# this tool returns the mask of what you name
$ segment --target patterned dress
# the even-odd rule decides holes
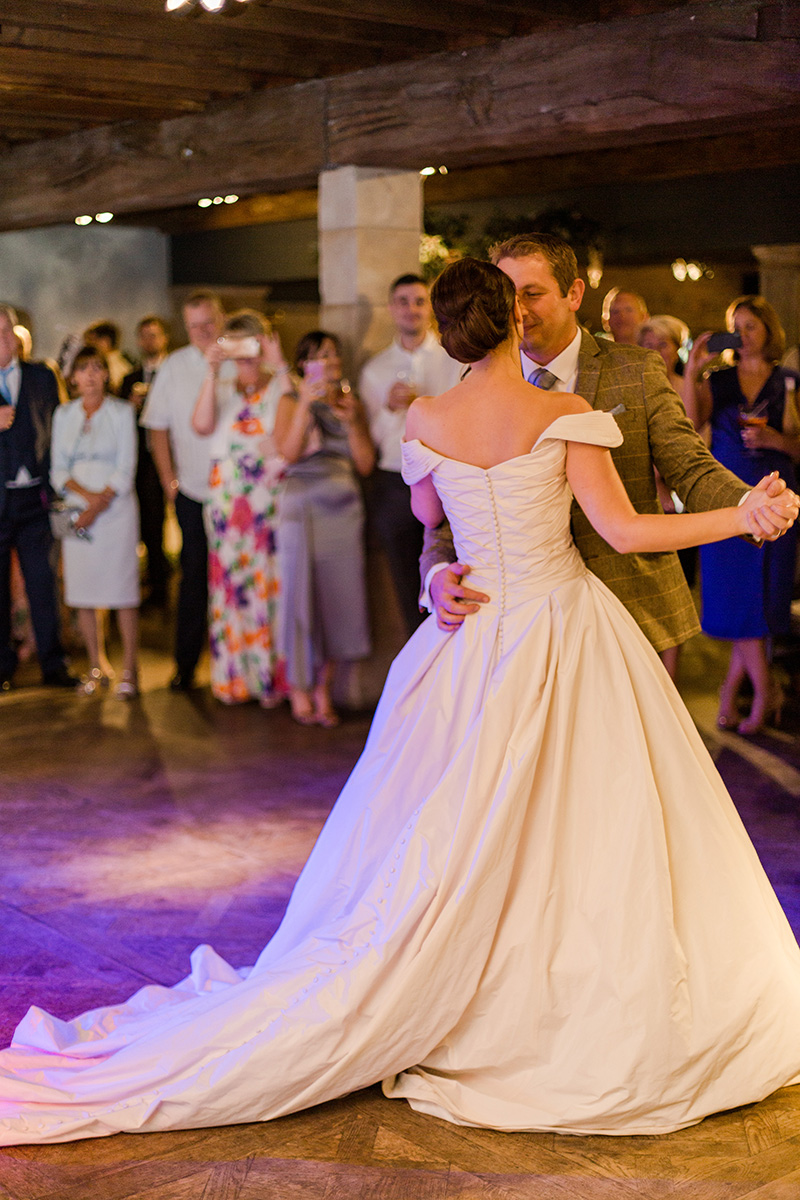
[[[231,704],[257,699],[264,704],[279,699],[285,690],[275,642],[275,628],[279,590],[275,535],[281,463],[270,444],[278,400],[283,389],[281,376],[276,376],[259,392],[247,397],[225,384],[220,385],[220,416],[215,436],[205,514],[209,548],[209,624],[212,693],[220,701]]]

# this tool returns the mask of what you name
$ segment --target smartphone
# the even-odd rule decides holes
[[[709,353],[716,354],[728,349],[739,349],[742,345],[742,341],[741,336],[735,332],[722,331],[713,333],[708,340],[706,347]]]
[[[310,360],[305,363],[304,368],[304,377],[310,384],[325,382],[326,374],[326,364],[324,360]]]
[[[262,358],[262,349],[258,338],[254,336],[237,337],[231,336],[223,336],[218,339],[218,343],[223,350],[226,358],[236,359],[241,358]]]

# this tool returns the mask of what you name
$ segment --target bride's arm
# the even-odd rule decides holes
[[[411,485],[411,509],[419,521],[429,529],[434,529],[442,523],[445,517],[444,510],[430,474]],[[406,420],[405,437],[408,442],[417,439],[424,442],[424,434],[426,426],[425,415],[431,397],[423,396],[416,399],[409,408]]]
[[[437,527],[443,522],[445,515],[442,504],[434,485],[432,475],[427,475],[418,482],[411,485],[411,507],[412,511],[419,521],[429,529],[433,529]]]
[[[569,441],[567,451],[567,477],[576,499],[594,528],[619,553],[671,551],[713,542],[745,534],[762,537],[764,529],[772,527],[778,532],[791,526],[793,512],[777,500],[764,505],[764,493],[754,489],[739,507],[723,508],[703,513],[665,514],[640,514],[635,511],[615,467],[609,451],[599,446]]]

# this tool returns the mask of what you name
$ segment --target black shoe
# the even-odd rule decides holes
[[[80,681],[67,670],[66,665],[62,665],[54,670],[43,675],[42,681],[44,686],[75,689]]]
[[[169,690],[176,692],[187,692],[193,690],[195,686],[193,673],[184,673],[179,670],[174,675],[169,684]]]

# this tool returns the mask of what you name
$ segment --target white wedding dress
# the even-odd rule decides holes
[[[33,1007],[0,1060],[0,1142],[21,1143],[257,1121],[298,1110],[382,1080],[385,1093],[451,1121],[500,1129],[622,1134],[667,1132],[800,1080],[800,951],[727,793],[659,659],[622,606],[584,566],[569,536],[570,493],[565,475],[566,439],[616,446],[621,438],[611,415],[594,412],[558,418],[529,453],[485,471],[444,457],[413,441],[405,447],[405,473],[411,481],[432,472],[463,560],[475,565],[470,580],[493,598],[453,636],[426,621],[394,662],[366,747],[295,887],[284,921],[252,970],[236,972],[205,946],[194,952],[191,976],[174,988],[146,987],[125,1003],[64,1022]]]

